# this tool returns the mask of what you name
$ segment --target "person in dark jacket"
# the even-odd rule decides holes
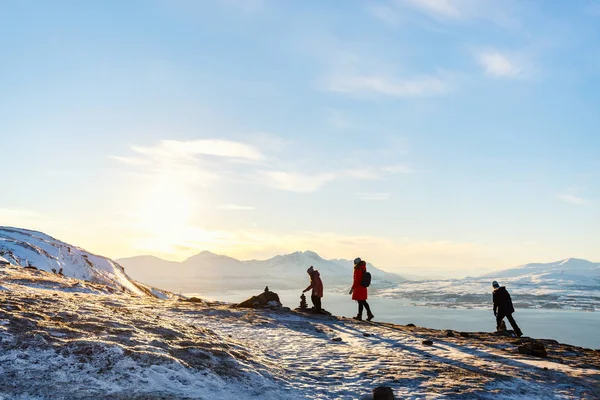
[[[504,286],[500,286],[497,281],[493,281],[492,285],[494,289],[493,292],[493,310],[496,317],[497,325],[497,330],[500,330],[501,324],[505,316],[510,323],[517,336],[522,336],[523,334],[511,314],[515,312],[510,294],[508,292]]]
[[[366,262],[357,257],[354,261],[353,283],[349,292],[352,296],[352,300],[356,300],[358,304],[358,315],[352,318],[358,320],[362,320],[363,309],[366,309],[367,313],[367,320],[370,321],[374,318],[369,305],[366,301],[368,297],[368,292],[367,287],[362,286],[363,276],[366,271]]]
[[[313,304],[313,308],[315,312],[321,312],[322,309],[321,304],[321,299],[323,296],[323,285],[322,281],[320,277],[320,273],[311,266],[307,271],[310,278],[310,285],[302,292],[304,293],[311,289],[312,289],[311,300]]]

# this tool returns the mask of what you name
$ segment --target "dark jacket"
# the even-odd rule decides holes
[[[310,276],[310,285],[303,291],[305,292],[311,289],[312,289],[312,296],[321,297],[323,297],[323,285],[322,281],[320,277],[320,273],[316,270],[314,270]]]
[[[493,297],[494,313],[496,314],[497,312],[503,315],[511,314],[515,311],[513,305],[510,295],[504,286],[497,288],[493,292]]]

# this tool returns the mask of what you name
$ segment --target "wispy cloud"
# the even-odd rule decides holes
[[[470,2],[451,0],[404,0],[400,1],[434,15],[450,18],[458,18],[464,15],[464,10],[466,7],[470,7]],[[463,12],[461,12],[461,6],[462,6]]]
[[[330,91],[360,96],[380,95],[392,97],[427,97],[440,95],[446,93],[450,90],[450,84],[439,76],[433,75],[420,75],[407,78],[400,78],[389,75],[365,74],[335,74],[328,79],[326,85],[326,89]]]
[[[507,55],[495,50],[485,50],[487,51],[482,51],[477,54],[477,61],[484,70],[487,75],[504,78],[509,78],[516,77],[523,74],[524,69],[523,68],[516,59],[512,58]]]
[[[406,164],[396,164],[394,165],[389,165],[382,168],[382,171],[394,174],[411,174],[415,172],[413,168]]]
[[[587,199],[568,193],[562,193],[555,196],[559,199],[565,202],[576,205],[586,205],[590,203],[591,202]]]
[[[319,189],[328,182],[332,181],[336,178],[336,174],[332,173],[324,173],[311,175],[297,172],[293,172],[277,171],[273,170],[269,171],[266,170],[261,172],[259,180],[268,186],[278,189],[283,190],[301,193],[313,192]]]
[[[360,199],[365,200],[385,201],[390,199],[390,197],[391,197],[389,193],[381,192],[374,192],[372,193],[359,193],[357,194]]]
[[[219,210],[225,210],[240,211],[244,211],[255,210],[255,208],[256,207],[233,204],[227,204],[225,205],[221,205],[216,208]]]
[[[256,148],[248,144],[235,141],[225,140],[214,140],[216,139],[206,140],[201,140],[182,141],[174,140],[163,140],[158,145],[151,147],[141,147],[135,146],[131,148],[138,153],[151,156],[164,157],[175,157],[179,158],[186,157],[192,157],[200,155],[216,156],[221,157],[244,159],[256,161],[264,158],[260,151]]]

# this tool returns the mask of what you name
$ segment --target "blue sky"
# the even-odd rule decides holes
[[[316,1],[221,0],[207,1],[159,1],[49,2],[7,1],[0,4],[0,136],[3,150],[0,224],[35,228],[113,258],[147,253],[178,260],[206,249],[242,258],[262,258],[289,251],[310,249],[330,258],[353,258],[359,255],[380,266],[420,271],[471,273],[523,263],[578,257],[600,261],[600,133],[600,1],[538,2],[471,0]]]

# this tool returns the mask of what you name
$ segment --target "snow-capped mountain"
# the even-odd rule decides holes
[[[25,267],[31,267],[48,272],[61,273],[65,276],[106,285],[118,290],[138,295],[149,295],[152,288],[147,288],[133,281],[125,272],[122,266],[110,259],[90,253],[80,248],[63,242],[41,232],[11,227],[0,227],[0,265],[5,263]]]
[[[180,263],[163,260],[157,257],[143,256],[122,259],[118,260],[134,278],[152,285],[161,285],[166,288],[184,292],[207,291],[235,289],[261,289],[267,285],[272,288],[288,289],[305,287],[308,283],[307,268],[312,266],[319,271],[326,288],[351,284],[353,263],[347,260],[325,260],[313,251],[296,252],[277,256],[267,260],[255,260],[241,261],[225,256],[204,251]],[[374,281],[400,282],[404,279],[397,275],[380,270],[369,264],[368,268]]]
[[[489,274],[482,276],[483,278],[506,279],[511,282],[527,283],[562,284],[573,284],[593,286],[600,284],[600,263],[596,263],[581,259],[572,258],[549,263],[535,263],[527,264]]]

